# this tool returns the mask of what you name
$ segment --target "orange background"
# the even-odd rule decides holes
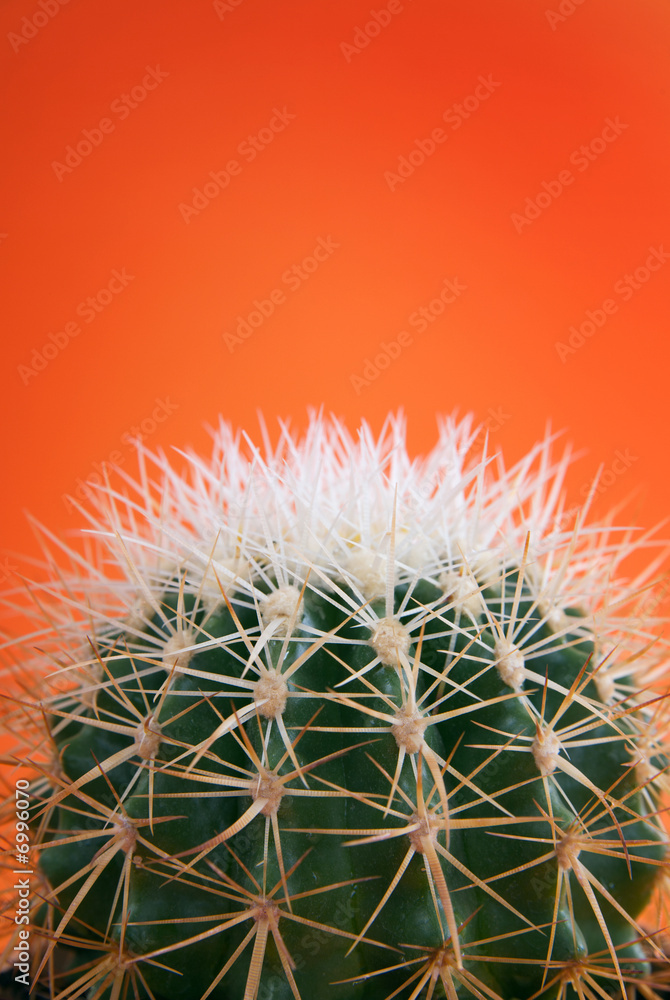
[[[204,424],[223,416],[256,432],[258,408],[272,426],[280,415],[304,426],[308,406],[322,405],[354,424],[363,415],[378,427],[389,407],[408,413],[410,447],[420,453],[434,443],[436,413],[472,411],[489,425],[492,443],[515,461],[544,433],[547,420],[586,453],[571,472],[572,501],[579,501],[601,461],[611,482],[597,500],[600,513],[636,491],[635,520],[652,526],[670,511],[667,415],[670,260],[624,300],[615,284],[644,265],[651,247],[670,253],[670,11],[666,0],[224,0],[113,0],[3,0],[0,10],[2,182],[0,189],[0,261],[3,350],[0,450],[0,594],[12,595],[18,575],[39,554],[24,509],[62,535],[82,522],[63,499],[111,458],[133,468],[127,435],[144,426],[149,446],[209,446]],[[230,351],[223,337],[277,288],[285,296],[252,335]],[[436,297],[446,277],[467,288],[424,331],[408,326],[410,316]],[[608,298],[617,310],[562,361],[556,348]],[[337,247],[294,291],[282,277],[311,254],[319,238]],[[198,214],[182,210],[231,159],[241,167]],[[133,278],[89,324],[84,302],[106,287],[115,269]],[[287,124],[251,161],[247,136],[263,137],[278,108]],[[527,224],[513,221],[545,187],[560,193]],[[89,133],[100,141],[70,169],[57,166]],[[384,369],[373,360],[406,330],[401,354]],[[412,152],[415,168],[403,182],[388,178]],[[608,118],[625,126],[600,151]],[[483,78],[492,82],[484,101],[473,97]],[[157,400],[167,401],[171,413],[156,423]],[[445,138],[422,160],[435,128]],[[149,67],[161,82],[142,92]],[[561,191],[558,179],[568,169],[573,180]]]
[[[61,534],[80,523],[62,499],[112,456],[131,469],[133,453],[124,436],[143,423],[151,446],[209,445],[204,426],[219,414],[256,432],[258,408],[273,426],[278,415],[304,425],[308,406],[324,405],[353,424],[364,415],[377,427],[388,408],[406,408],[415,453],[433,443],[436,412],[471,411],[491,425],[492,441],[515,460],[543,434],[547,420],[587,453],[572,473],[575,499],[601,463],[609,470],[621,451],[629,463],[598,499],[602,511],[640,488],[636,520],[651,526],[669,511],[667,408],[670,261],[624,301],[615,282],[644,265],[650,246],[670,251],[669,14],[666,0],[471,0],[322,0],[209,2],[5,0],[0,13],[3,167],[0,225],[3,330],[1,467],[3,471],[0,587],[12,588],[20,553],[38,554],[23,508]],[[562,362],[556,346],[609,297],[617,311]],[[410,315],[436,297],[446,277],[467,289],[421,332],[407,325]],[[249,338],[229,350],[223,337],[277,288],[285,295]],[[233,158],[241,169],[209,203],[186,221],[183,207]],[[337,247],[295,291],[281,277],[311,253],[320,237]],[[115,268],[133,278],[89,324],[79,304],[106,287]],[[513,220],[567,169],[574,180],[519,231]],[[362,385],[366,365],[404,330],[411,333],[398,358]],[[278,108],[286,123],[251,161],[244,142],[277,120]],[[37,356],[73,321],[80,329],[39,372]],[[101,140],[70,170],[57,167],[87,132]],[[415,170],[400,183],[387,178],[414,149]],[[419,147],[437,127],[445,138],[422,163]],[[173,412],[158,424],[152,417],[158,400],[168,400]],[[604,144],[599,140],[609,118],[625,127]],[[140,100],[148,66],[161,81]],[[484,100],[472,98],[481,78],[491,81]],[[584,144],[592,151],[586,166],[577,151]]]

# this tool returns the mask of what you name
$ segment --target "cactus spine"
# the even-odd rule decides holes
[[[30,749],[5,760],[33,768],[31,836],[42,879],[33,897],[33,974],[57,1000],[281,1000],[473,997],[497,1000],[653,995],[665,967],[661,941],[641,914],[663,882],[668,844],[660,814],[667,764],[664,699],[653,690],[663,667],[651,617],[634,616],[639,585],[614,583],[619,562],[634,543],[611,529],[575,526],[560,504],[567,457],[554,460],[547,440],[509,472],[472,450],[480,438],[470,420],[443,422],[435,451],[422,462],[407,458],[402,420],[390,418],[378,439],[364,425],[355,439],[338,423],[315,417],[302,440],[284,430],[277,448],[262,453],[222,424],[209,463],[190,455],[188,472],[176,473],[164,457],[139,451],[139,479],[103,488],[85,513],[90,531],[85,556],[48,537],[50,579],[32,587],[42,624],[24,641],[34,655],[6,721],[29,732]]]

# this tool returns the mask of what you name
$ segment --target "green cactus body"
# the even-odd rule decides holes
[[[549,468],[548,442],[531,461],[496,477],[467,456],[476,434],[468,422],[444,424],[439,449],[422,465],[408,461],[397,420],[375,441],[366,429],[356,442],[340,426],[315,419],[303,443],[284,436],[275,454],[245,458],[240,443],[223,427],[211,467],[195,461],[191,482],[173,473],[161,458],[160,498],[103,493],[92,521],[108,563],[111,552],[122,572],[102,595],[97,570],[85,584],[65,582],[50,668],[58,661],[62,689],[21,701],[36,717],[33,842],[47,884],[34,908],[44,947],[34,970],[57,998],[164,1000],[377,1000],[470,996],[499,1000],[610,995],[654,980],[664,961],[655,937],[638,921],[663,873],[667,848],[659,807],[667,758],[662,736],[662,702],[644,687],[653,673],[649,622],[630,626],[607,605],[634,607],[635,587],[613,592],[609,572],[618,555],[602,536],[562,529],[556,499],[565,463]]]

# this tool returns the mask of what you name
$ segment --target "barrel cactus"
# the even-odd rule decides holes
[[[30,586],[38,612],[21,657],[12,643],[14,690],[4,717],[28,744],[5,757],[30,802],[31,969],[22,982],[61,1000],[385,1000],[427,997],[536,1000],[656,995],[667,970],[653,900],[661,898],[668,849],[662,815],[668,759],[661,654],[652,588],[659,561],[637,580],[621,580],[620,562],[636,544],[629,531],[582,525],[582,512],[564,507],[563,482],[569,456],[556,457],[549,438],[511,469],[487,455],[487,440],[470,419],[442,421],[437,447],[423,461],[408,459],[402,418],[390,418],[377,438],[365,424],[354,437],[339,422],[314,416],[302,437],[283,427],[278,444],[258,447],[223,423],[215,432],[212,459],[181,453],[176,465],[139,447],[137,479],[118,469],[80,509],[87,521],[83,544],[74,548],[44,532],[49,578]]]

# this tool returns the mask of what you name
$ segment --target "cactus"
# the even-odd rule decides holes
[[[32,660],[12,667],[22,689],[5,713],[8,727],[22,730],[30,748],[5,757],[20,778],[31,767],[30,856],[40,868],[32,878],[31,978],[54,998],[98,1000],[384,1000],[426,997],[539,1000],[641,995],[651,999],[667,970],[659,934],[643,912],[662,887],[668,846],[661,815],[668,759],[660,650],[649,593],[659,560],[637,580],[618,583],[620,562],[636,545],[628,531],[582,525],[582,516],[562,506],[568,454],[555,458],[548,438],[512,469],[486,456],[486,440],[469,419],[443,421],[435,451],[421,462],[408,459],[402,418],[389,418],[377,439],[365,424],[354,438],[337,421],[314,417],[302,439],[283,428],[278,445],[261,450],[223,424],[216,430],[211,462],[187,453],[181,471],[139,446],[137,480],[120,470],[80,508],[88,527],[83,548],[74,549],[45,532],[48,580],[31,584],[39,620],[24,642]]]

